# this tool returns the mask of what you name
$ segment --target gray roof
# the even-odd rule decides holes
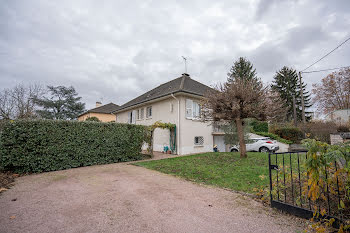
[[[188,74],[182,74],[182,76],[165,83],[145,93],[126,103],[120,107],[117,111],[133,106],[139,104],[143,103],[159,98],[172,94],[178,93],[179,92],[183,92],[200,96],[204,96],[207,91],[211,90],[211,88],[197,81],[192,79]]]
[[[120,107],[120,106],[113,103],[109,103],[109,104],[102,105],[102,106],[91,109],[87,111],[80,115],[83,115],[87,113],[100,113],[111,114],[113,112],[117,111]]]

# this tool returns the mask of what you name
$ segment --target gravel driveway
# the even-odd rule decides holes
[[[275,211],[247,197],[221,189],[196,184],[168,175],[129,164],[124,163],[87,167],[46,173],[21,177],[16,180],[14,187],[0,195],[0,232],[33,232],[37,233],[44,232],[176,232],[284,232],[300,232],[304,227],[304,221]]]

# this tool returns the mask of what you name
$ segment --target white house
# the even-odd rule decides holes
[[[213,126],[209,123],[204,122],[199,120],[201,108],[199,103],[201,99],[211,88],[193,79],[186,73],[180,77],[163,84],[124,104],[115,113],[117,122],[134,124],[151,125],[157,121],[165,123],[172,123],[176,125],[176,153],[180,155],[213,151],[214,140],[218,146],[220,151],[225,151],[224,139],[222,134],[215,132]],[[170,135],[169,130],[157,128],[154,133],[154,143],[153,147],[154,151],[163,151],[164,146],[169,146],[169,141]]]
[[[336,110],[326,115],[325,119],[328,121],[330,121],[334,122],[339,125],[346,125],[350,124],[350,109],[342,109],[340,110]]]

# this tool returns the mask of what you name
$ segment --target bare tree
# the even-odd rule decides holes
[[[22,119],[33,118],[36,116],[35,113],[36,110],[35,99],[43,95],[44,91],[40,85],[33,84],[35,85],[30,85],[26,86],[22,84],[17,84],[14,88],[10,89],[4,89],[0,94],[0,119]]]
[[[283,109],[282,102],[277,94],[270,91],[268,87],[264,86],[262,82],[258,82],[253,79],[247,79],[237,78],[226,81],[226,83],[218,85],[213,91],[209,92],[203,102],[203,112],[204,119],[216,122],[235,122],[236,127],[239,140],[240,152],[241,157],[247,157],[246,151],[246,147],[244,139],[244,128],[243,120],[247,118],[255,118],[259,120],[264,120],[268,119],[279,120],[277,116],[285,116],[285,110],[281,111]]]
[[[315,95],[313,100],[318,106],[318,110],[324,113],[328,113],[335,110],[342,109],[350,109],[350,68],[340,70],[339,72],[334,72],[323,78],[321,84],[313,84],[313,92]]]
[[[8,120],[14,118],[14,111],[15,105],[13,97],[12,99],[11,90],[9,89],[5,89],[1,92],[0,93],[0,119]]]

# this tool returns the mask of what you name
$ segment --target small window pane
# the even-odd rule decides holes
[[[139,118],[143,119],[144,117],[144,108],[142,108],[141,111],[141,117]]]
[[[146,109],[146,118],[152,117],[152,106],[148,107]]]
[[[193,101],[190,99],[186,99],[186,118],[192,118],[193,116]]]

